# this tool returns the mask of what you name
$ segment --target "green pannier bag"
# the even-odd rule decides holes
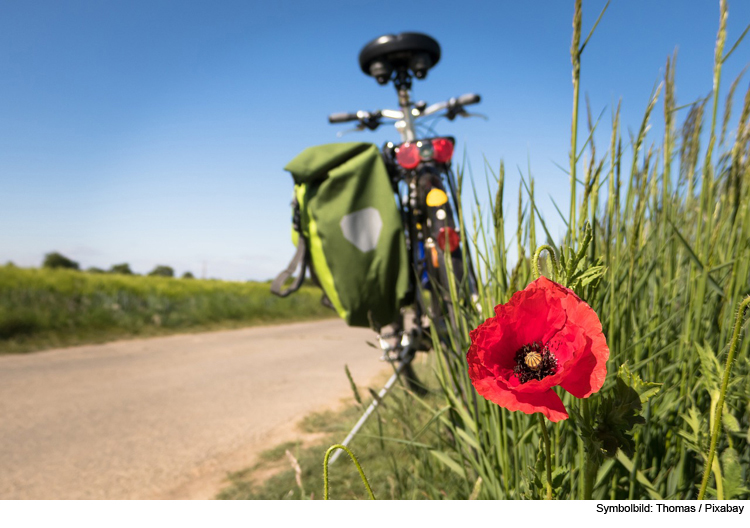
[[[292,174],[294,181],[294,210],[292,239],[298,249],[288,268],[275,279],[271,291],[284,297],[300,288],[308,267],[313,279],[323,290],[330,304],[351,327],[387,326],[396,320],[408,294],[410,270],[402,223],[395,196],[386,168],[378,148],[373,144],[358,142],[321,145],[304,150],[284,168]],[[282,286],[297,270],[297,276],[291,286],[282,290]]]

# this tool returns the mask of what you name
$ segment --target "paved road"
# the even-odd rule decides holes
[[[29,355],[0,357],[0,499],[85,499],[212,498],[227,472],[248,466],[257,452],[295,434],[293,424],[307,413],[331,405],[351,394],[343,368],[347,363],[356,381],[365,385],[385,369],[376,351],[364,343],[374,335],[367,329],[350,329],[338,320],[124,341],[41,352]]]

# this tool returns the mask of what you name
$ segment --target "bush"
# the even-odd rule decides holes
[[[186,271],[182,276],[183,279],[193,279],[195,278],[193,274],[189,271]]]
[[[109,273],[128,275],[134,275],[133,271],[130,268],[129,264],[125,263],[114,265],[110,268]]]
[[[174,271],[172,267],[163,265],[157,265],[152,271],[148,273],[148,277],[149,276],[174,277]]]
[[[42,267],[46,268],[50,268],[55,269],[55,268],[72,269],[79,270],[79,263],[76,262],[68,258],[57,252],[53,252],[45,255]]]

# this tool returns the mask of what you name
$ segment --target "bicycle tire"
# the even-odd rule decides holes
[[[426,240],[431,241],[430,248],[431,255],[427,257],[427,275],[431,285],[431,318],[440,325],[456,323],[451,294],[451,273],[454,280],[455,292],[461,300],[461,287],[468,271],[464,269],[463,249],[461,241],[455,250],[451,251],[446,240],[446,248],[436,247],[441,228],[451,229],[458,233],[459,229],[453,209],[446,196],[444,203],[437,207],[431,207],[425,202],[428,192],[435,189],[446,192],[444,183],[449,183],[450,174],[445,168],[427,167],[430,174],[429,185],[425,185],[421,193],[424,197],[422,201],[428,211],[429,220],[424,227]],[[446,261],[449,254],[452,271],[449,272]]]
[[[450,296],[450,278],[445,261],[449,253],[456,286],[462,284],[465,274],[463,252],[460,248],[452,252],[439,250],[433,256],[438,261],[434,263],[432,251],[441,227],[448,227],[458,231],[456,219],[446,193],[446,186],[453,193],[449,172],[444,166],[433,163],[425,163],[420,168],[417,178],[417,201],[419,210],[416,215],[404,212],[403,222],[409,226],[411,251],[414,265],[413,270],[413,278],[416,288],[411,299],[417,313],[429,316],[432,325],[436,328],[438,337],[445,347],[450,343],[446,325],[451,324],[455,326],[456,321]],[[412,352],[408,358],[399,362],[402,380],[408,389],[420,396],[428,392],[425,385],[416,374],[412,362],[414,356]],[[434,347],[428,327],[422,329],[426,332],[417,337],[413,350],[428,351]],[[427,204],[427,195],[434,188],[444,193],[444,200],[439,208],[430,209]],[[431,302],[427,303],[421,292],[425,289],[430,291]],[[429,218],[430,211],[435,216],[439,209],[443,209],[442,220],[436,216]],[[421,256],[417,244],[429,246]],[[399,177],[393,177],[394,182],[403,179]],[[395,163],[390,165],[395,170]]]
[[[414,370],[413,364],[413,358],[408,361],[408,362],[400,364],[401,370],[400,376],[406,387],[412,392],[418,396],[423,396],[429,392],[424,383],[418,377]]]

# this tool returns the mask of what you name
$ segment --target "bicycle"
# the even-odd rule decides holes
[[[429,116],[444,117],[452,121],[458,116],[470,117],[465,107],[479,103],[481,99],[478,94],[467,94],[431,105],[411,100],[412,78],[423,79],[440,58],[440,47],[436,39],[420,33],[385,34],[366,44],[359,54],[359,63],[363,73],[375,78],[380,85],[394,84],[398,94],[399,110],[381,110],[331,114],[328,119],[331,124],[358,122],[354,128],[339,134],[355,131],[376,130],[387,119],[392,121],[401,138],[401,143],[386,142],[381,150],[401,213],[408,252],[411,256],[410,300],[415,322],[409,330],[405,328],[403,314],[387,334],[378,330],[377,340],[385,359],[396,364],[396,371],[378,396],[382,398],[400,375],[414,392],[423,393],[424,389],[414,373],[412,361],[417,350],[426,351],[432,347],[429,329],[424,320],[427,315],[443,339],[445,327],[453,317],[450,293],[450,280],[446,257],[448,253],[454,280],[468,296],[476,298],[476,281],[467,247],[462,248],[455,215],[459,209],[456,179],[451,164],[455,140],[449,136],[422,137],[416,133],[418,121]],[[345,446],[379,403],[376,399],[344,442]],[[429,291],[431,300],[428,307],[423,291]]]

